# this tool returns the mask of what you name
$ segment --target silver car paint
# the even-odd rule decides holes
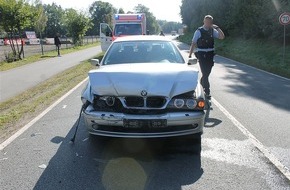
[[[103,65],[101,61],[101,66],[97,69],[89,72],[89,81],[82,94],[82,98],[92,103],[95,95],[130,96],[140,96],[142,91],[146,90],[149,96],[165,96],[169,99],[176,95],[195,90],[196,96],[198,98],[204,99],[204,95],[202,87],[198,82],[198,70],[194,69],[183,62],[184,63],[149,63],[143,64],[139,63],[133,64]],[[120,113],[99,111],[95,111],[90,104],[83,113],[83,114],[89,133],[96,135],[116,137],[131,137],[135,138],[166,137],[196,134],[202,134],[203,130],[205,115],[204,111],[193,112],[189,110],[188,112],[175,112],[158,115],[131,115]],[[176,126],[178,130],[178,125],[199,125],[190,129],[164,132],[137,133],[133,133],[105,131],[96,129],[99,125],[105,125],[119,127],[123,127],[123,119],[162,119],[160,118],[167,119],[167,126]],[[128,39],[124,38],[115,41],[139,40],[139,38],[133,39]],[[152,37],[154,41],[156,39]]]
[[[121,113],[107,112],[98,112],[94,111],[93,107],[89,106],[83,114],[85,119],[85,123],[88,129],[89,133],[97,135],[116,137],[125,137],[140,138],[144,137],[148,138],[161,137],[169,137],[194,134],[200,133],[199,134],[203,133],[203,128],[205,115],[204,112],[184,112],[168,113],[160,115],[129,115]],[[162,132],[138,133],[130,133],[120,132],[104,131],[94,128],[99,126],[97,125],[105,125],[117,127],[123,127],[123,119],[139,119],[141,118],[146,120],[159,119],[167,119],[167,126],[173,126],[177,128],[181,125],[188,125],[197,124],[198,127],[190,129],[174,131]]]
[[[153,63],[139,63],[137,64],[126,64],[102,66],[101,68],[89,72],[89,77],[90,83],[88,91],[83,96],[89,100],[93,99],[90,95],[94,94],[98,95],[125,96],[131,96],[133,95],[140,96],[143,89],[149,94],[146,96],[164,96],[170,98],[170,99],[175,96],[190,91],[195,90],[198,82],[198,71],[195,69],[184,64],[160,63],[155,64]]]

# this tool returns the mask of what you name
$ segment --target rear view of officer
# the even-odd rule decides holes
[[[210,91],[209,76],[211,72],[212,68],[214,64],[214,60],[213,59],[215,54],[214,51],[214,40],[215,38],[220,39],[224,39],[225,37],[224,33],[223,32],[218,26],[213,24],[213,17],[210,15],[206,15],[204,18],[204,25],[196,30],[193,37],[192,42],[189,53],[189,57],[191,57],[192,53],[195,52],[195,56],[199,61],[200,69],[202,74],[201,81],[200,81],[202,86],[203,86],[206,96],[209,100],[211,98]]]

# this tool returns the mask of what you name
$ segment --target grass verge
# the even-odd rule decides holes
[[[28,64],[38,61],[43,60],[54,57],[56,57],[56,51],[55,50],[51,51],[45,52],[45,55],[43,55],[39,54],[27,57],[25,59],[10,63],[8,63],[5,61],[0,62],[0,71],[4,71],[18,67]],[[62,55],[78,51],[92,47],[101,44],[98,42],[94,43],[81,46],[78,46],[66,49],[65,48],[61,49],[61,53]]]
[[[216,54],[232,59],[257,68],[288,78],[290,78],[290,45],[286,46],[286,51],[285,59],[283,64],[282,58],[283,48],[281,44],[269,41],[261,40],[247,40],[239,38],[231,38],[229,37],[224,40],[216,40]],[[190,45],[192,37],[192,34],[185,34],[187,35],[180,36],[179,40]]]
[[[26,124],[59,98],[71,89],[76,85],[87,77],[87,72],[93,68],[89,62],[90,61],[85,61],[80,64],[60,73],[38,85],[15,97],[8,100],[4,102],[0,103],[0,142],[2,142],[13,133],[19,129]],[[96,58],[101,59],[104,53],[101,53],[96,56]]]

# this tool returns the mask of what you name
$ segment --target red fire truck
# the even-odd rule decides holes
[[[106,51],[112,42],[113,41],[118,37],[126,36],[131,35],[145,35],[146,33],[146,18],[144,13],[138,13],[136,14],[115,14],[113,18],[113,31],[111,28],[107,23],[101,23],[100,26],[100,35],[101,47],[103,51]]]

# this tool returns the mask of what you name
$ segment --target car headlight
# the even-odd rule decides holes
[[[186,103],[187,108],[192,109],[194,109],[196,106],[197,105],[197,101],[193,99],[188,99],[187,98]]]
[[[175,99],[174,102],[174,106],[177,108],[182,108],[184,106],[185,102],[183,99]]]
[[[203,110],[205,107],[205,101],[203,99],[187,98],[173,98],[169,103],[167,107],[168,108],[173,109],[194,110]]]
[[[106,102],[107,106],[111,106],[110,107],[114,105],[115,103],[115,97],[111,96],[103,96],[105,97],[101,97],[100,99]]]
[[[105,100],[107,105],[109,106],[113,106],[115,103],[115,97],[109,96],[111,97],[107,97],[106,100]]]

